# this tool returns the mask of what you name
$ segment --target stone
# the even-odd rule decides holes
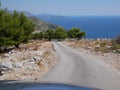
[[[106,48],[111,49],[111,46],[106,46]]]
[[[33,68],[34,67],[30,66],[25,67],[30,70],[33,70]]]
[[[5,52],[4,57],[10,57],[10,54],[6,53]]]
[[[13,66],[18,67],[22,67],[23,66],[23,62],[18,62]]]
[[[96,45],[95,48],[95,49],[99,49],[100,47],[100,45]]]
[[[92,47],[88,46],[87,49],[92,49]]]
[[[33,58],[28,61],[30,62],[35,62],[36,60],[37,59]]]
[[[28,61],[30,62],[41,61],[42,59],[42,57],[38,56],[37,56],[33,57],[33,58]]]
[[[0,76],[2,76],[5,72],[9,71],[9,68],[5,66],[1,65],[0,66]]]
[[[119,53],[120,53],[120,49],[115,50]]]
[[[4,61],[6,62],[2,62],[1,65],[2,65],[9,68],[13,68],[12,62],[8,61]]]
[[[42,56],[44,54],[43,51],[39,51],[39,55]]]
[[[97,40],[98,41],[100,41],[99,37]]]
[[[115,53],[118,51],[114,50],[111,52]]]
[[[41,60],[41,58],[37,56],[33,57],[38,61],[39,60]]]
[[[14,50],[10,50],[12,51],[8,52],[9,55],[15,55],[17,52]]]

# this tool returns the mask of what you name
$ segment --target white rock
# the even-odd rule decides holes
[[[23,66],[23,62],[19,62],[18,64],[18,62],[14,65],[17,67],[22,67]]]
[[[99,37],[97,40],[98,41],[100,41]]]
[[[37,60],[41,60],[41,58],[37,56],[33,57]]]
[[[29,62],[33,62],[37,60],[34,58],[33,58],[29,60]]]
[[[33,68],[34,67],[30,66],[25,67],[30,70],[33,70]]]
[[[6,53],[5,52],[4,57],[10,57],[10,54]]]
[[[116,50],[111,51],[114,53],[116,53]]]
[[[112,47],[110,46],[106,46],[106,48],[110,49]]]
[[[2,62],[2,65],[9,68],[13,68],[12,62],[8,61],[4,62]]]
[[[92,49],[92,47],[88,46],[87,49]]]
[[[33,62],[42,60],[42,57],[38,56],[37,56],[33,57],[33,58],[29,60],[29,62]]]
[[[120,53],[120,49],[115,50]]]
[[[99,49],[101,46],[100,45],[96,45],[95,48],[95,49]]]
[[[38,53],[41,57],[43,55],[43,51],[39,51]]]

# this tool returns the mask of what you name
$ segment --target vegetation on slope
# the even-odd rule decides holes
[[[55,29],[51,30],[53,29],[48,29],[47,31],[33,34],[33,39],[46,39],[50,40],[54,39],[63,40],[67,38],[81,39],[81,38],[85,37],[85,32],[80,31],[80,29],[78,28],[73,28],[68,31],[67,31],[63,28],[60,27]]]
[[[35,17],[28,17],[35,25],[35,29],[36,33],[38,30],[38,32],[43,31],[45,31],[49,29],[54,29],[60,27],[57,25],[53,24],[42,21],[42,20]]]

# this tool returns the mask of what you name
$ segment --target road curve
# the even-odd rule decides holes
[[[90,57],[71,48],[66,46],[60,42],[54,42],[54,48],[56,51],[58,56],[56,64],[52,70],[51,70],[36,81],[37,82],[51,83],[55,83],[70,84],[79,86],[92,87],[105,90],[120,90],[120,76],[112,71],[111,71],[100,64]]]

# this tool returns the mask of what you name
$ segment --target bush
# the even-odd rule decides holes
[[[81,32],[79,28],[73,28],[69,30],[68,33],[67,33],[69,38],[75,38],[82,39],[80,38],[85,37],[85,32]]]
[[[108,44],[105,42],[104,42],[100,43],[101,48],[102,47],[104,47]]]

